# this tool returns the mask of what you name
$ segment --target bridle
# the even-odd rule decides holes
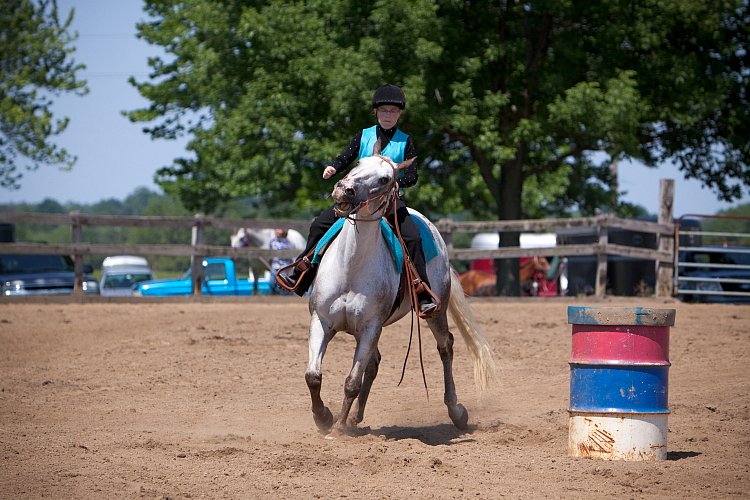
[[[392,169],[393,174],[390,186],[382,193],[367,199],[355,206],[350,210],[345,211],[340,209],[334,204],[334,210],[337,216],[343,218],[356,222],[373,222],[378,221],[385,215],[387,206],[391,203],[395,210],[395,202],[398,197],[397,167],[390,158],[376,153],[374,156],[386,161]],[[371,218],[353,218],[352,215],[356,215],[358,211],[366,207],[368,208],[375,203],[379,203],[376,209],[369,212],[372,214],[376,214],[382,210],[384,210],[382,214]]]

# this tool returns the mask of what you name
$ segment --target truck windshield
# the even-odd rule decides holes
[[[0,254],[0,274],[21,274],[51,272],[73,272],[74,268],[72,259],[61,255],[32,255],[10,254]]]
[[[108,289],[114,289],[121,288],[130,289],[134,285],[143,281],[147,281],[152,279],[152,275],[149,273],[124,273],[122,274],[113,274],[106,276],[103,282],[103,288]]]

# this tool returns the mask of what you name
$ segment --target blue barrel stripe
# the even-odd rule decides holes
[[[570,410],[581,412],[628,413],[668,413],[668,377],[669,365],[634,365],[620,366],[570,363]]]

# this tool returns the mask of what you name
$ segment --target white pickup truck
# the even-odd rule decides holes
[[[99,291],[102,296],[130,296],[134,287],[139,283],[155,279],[147,259],[139,256],[122,255],[120,256],[112,256],[105,258],[102,264],[102,275],[99,285]]]

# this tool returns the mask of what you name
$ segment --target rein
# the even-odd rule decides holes
[[[394,196],[392,206],[392,211],[394,215],[395,227],[397,238],[402,248],[403,253],[405,256],[405,270],[411,308],[411,320],[409,341],[403,365],[400,379],[397,385],[398,387],[403,380],[411,348],[415,323],[414,318],[418,305],[417,293],[413,284],[417,278],[414,267],[410,263],[408,253],[402,236],[400,232],[400,228],[397,220],[395,220],[397,196]],[[418,320],[416,323],[417,327],[420,365],[424,387],[429,402],[429,390],[427,386],[423,360],[422,344],[421,339],[421,326]]]
[[[414,326],[414,317],[418,307],[418,302],[417,293],[413,284],[418,278],[414,266],[410,264],[410,259],[400,229],[396,216],[398,193],[398,183],[395,181],[397,168],[393,163],[391,159],[378,154],[375,155],[388,162],[394,170],[394,178],[393,195],[391,199],[391,211],[394,215],[395,231],[405,257],[405,270],[411,308],[411,320],[409,341],[402,369],[402,373],[398,385],[399,387],[403,380],[413,338]],[[427,386],[423,360],[422,344],[421,337],[421,326],[419,321],[416,321],[417,328],[420,364],[424,387],[429,402],[429,390]]]

